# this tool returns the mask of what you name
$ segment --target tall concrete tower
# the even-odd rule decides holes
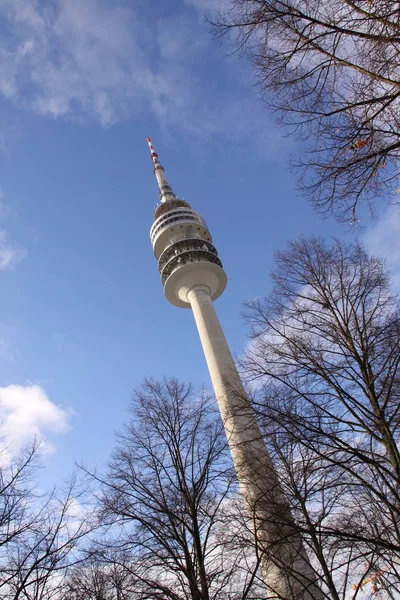
[[[167,181],[149,137],[148,142],[159,189],[160,201],[154,212],[154,222],[149,232],[166,297],[174,306],[192,309],[225,429],[234,465],[249,518],[253,524],[255,540],[269,597],[290,600],[322,600],[323,596],[316,582],[316,575],[310,564],[301,540],[294,528],[292,516],[264,442],[213,305],[213,301],[221,295],[226,286],[227,278],[205,221],[188,203],[175,195]]]

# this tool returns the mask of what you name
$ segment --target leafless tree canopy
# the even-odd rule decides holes
[[[38,465],[40,445],[35,442],[17,455],[10,454],[4,444],[0,453],[0,600],[50,600],[57,597],[63,586],[67,569],[83,560],[85,553],[84,539],[94,527],[94,520],[88,515],[83,519],[77,512],[80,494],[74,477],[68,482],[65,490],[54,490],[49,494],[38,494],[36,490],[36,470]]]
[[[360,200],[371,201],[384,192],[392,192],[397,188],[400,139],[400,79],[399,62],[400,40],[400,12],[397,0],[231,0],[229,8],[214,19],[213,28],[218,35],[231,37],[236,48],[250,56],[264,100],[274,110],[277,118],[302,140],[308,138],[307,149],[296,163],[300,173],[300,187],[316,207],[326,212],[332,212],[341,220],[355,219]]]
[[[273,276],[276,287],[268,298],[247,303],[246,314],[252,325],[254,335],[242,367],[249,378],[260,381],[256,403],[266,434],[266,442],[279,470],[298,525],[321,578],[328,598],[340,599],[360,597],[364,581],[370,579],[389,594],[400,590],[400,316],[398,299],[392,297],[384,263],[368,256],[358,244],[347,246],[335,241],[330,247],[317,237],[293,242],[288,251],[277,254],[277,266]]]
[[[215,411],[215,401],[203,395],[197,396],[190,386],[169,378],[161,382],[148,380],[134,394],[130,423],[118,437],[118,443],[105,477],[96,476],[102,490],[100,497],[102,520],[107,529],[105,536],[98,543],[95,553],[107,581],[110,566],[120,569],[124,576],[124,592],[136,600],[169,598],[175,600],[243,599],[254,597],[254,590],[265,590],[258,577],[258,560],[252,544],[252,536],[247,525],[248,520],[237,507],[237,486],[220,417]]]
[[[93,557],[83,564],[74,569],[70,574],[66,585],[58,600],[137,600],[138,596],[130,589],[129,570],[116,564],[111,562],[107,564]]]

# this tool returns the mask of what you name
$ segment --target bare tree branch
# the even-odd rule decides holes
[[[300,188],[317,209],[335,214],[338,219],[354,222],[357,218],[359,202],[363,201],[372,206],[373,201],[384,193],[393,193],[398,185],[400,106],[399,100],[400,76],[400,18],[397,2],[393,0],[368,1],[364,0],[231,0],[229,7],[211,22],[214,33],[223,38],[229,38],[237,51],[248,55],[253,65],[263,100],[274,112],[278,120],[301,140],[310,140],[302,156],[293,162],[299,173]]]

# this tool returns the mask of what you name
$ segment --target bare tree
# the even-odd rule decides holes
[[[4,443],[0,445],[0,564],[3,558],[5,550],[10,542],[24,535],[32,523],[32,519],[28,517],[28,510],[26,498],[31,494],[33,474],[37,463],[39,444],[35,441],[16,456],[12,456],[10,449]]]
[[[80,496],[75,479],[72,478],[64,492],[55,490],[49,494],[38,494],[36,490],[36,470],[39,464],[40,452],[40,443],[34,441],[29,447],[15,455],[3,446],[0,460],[0,600],[49,600],[57,595],[62,586],[68,568],[86,557],[83,541],[95,524],[92,518],[76,514]]]
[[[300,172],[300,187],[316,207],[326,212],[332,211],[340,220],[355,220],[360,199],[370,202],[384,192],[393,192],[397,186],[399,172],[400,126],[400,13],[397,0],[230,0],[227,9],[214,19],[213,29],[219,36],[230,36],[236,49],[248,55],[253,64],[263,99],[280,121],[302,140],[308,139],[307,149],[296,164]]]
[[[221,421],[215,410],[214,405],[206,395],[196,396],[191,386],[169,379],[162,382],[148,380],[135,392],[131,412],[132,420],[118,437],[118,444],[110,462],[108,475],[103,478],[95,476],[102,486],[100,498],[103,522],[110,527],[106,537],[98,545],[96,554],[103,563],[117,565],[125,574],[124,591],[132,593],[135,599],[154,599],[169,598],[174,600],[191,599],[198,600],[251,598],[256,590],[261,598],[265,592],[258,575],[258,561],[252,545],[246,517],[238,515],[235,502],[238,492]]]
[[[288,251],[277,253],[277,267],[273,275],[275,288],[267,299],[248,302],[245,313],[252,326],[253,338],[242,365],[248,377],[259,382],[255,401],[266,436],[266,442],[278,470],[297,525],[323,583],[327,599],[358,598],[366,580],[371,580],[388,594],[400,591],[400,316],[398,299],[392,296],[384,262],[368,256],[359,244],[345,246],[336,240],[331,247],[316,237],[292,242]]]
[[[61,596],[62,600],[136,600],[137,596],[129,590],[130,584],[129,568],[121,567],[116,562],[110,561],[104,563],[96,557],[93,557],[85,563],[73,569],[69,574],[67,583]]]

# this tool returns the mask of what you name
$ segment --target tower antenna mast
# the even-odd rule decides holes
[[[172,189],[168,183],[164,174],[164,169],[159,162],[158,155],[155,151],[151,141],[150,137],[146,137],[150,151],[152,161],[154,165],[154,171],[157,181],[159,189],[160,201],[162,203],[166,202],[171,199],[175,199],[175,195],[172,190]]]

